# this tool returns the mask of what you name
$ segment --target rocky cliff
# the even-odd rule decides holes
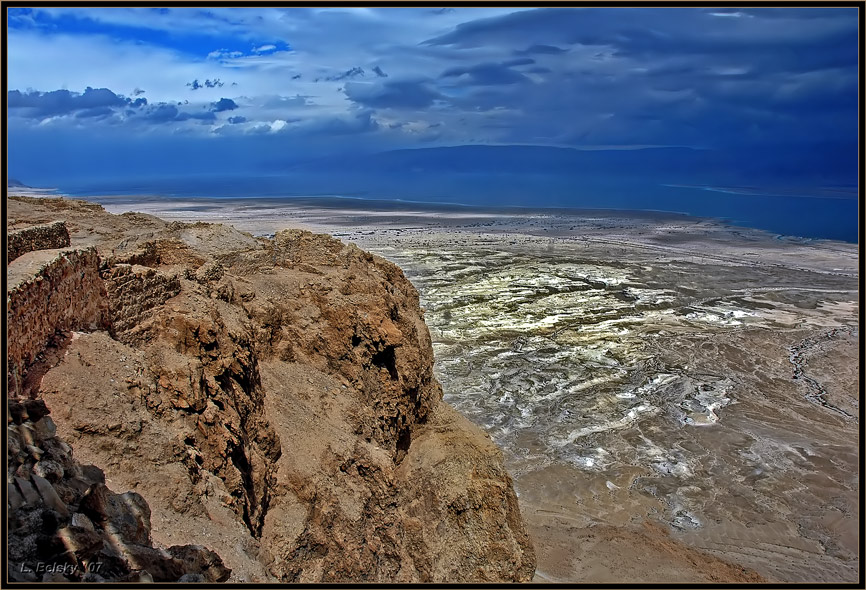
[[[487,436],[444,403],[432,370],[432,347],[416,291],[396,265],[327,236],[289,229],[263,240],[221,225],[168,223],[142,214],[110,215],[97,206],[73,200],[9,198],[9,230],[64,219],[74,249],[95,248],[99,256],[87,271],[99,273],[89,305],[104,299],[99,324],[59,325],[40,351],[27,357],[15,378],[28,385],[16,394],[44,402],[52,413],[58,439],[73,448],[78,461],[100,466],[111,488],[132,491],[150,511],[149,540],[172,560],[182,551],[194,556],[195,575],[216,580],[222,571],[190,545],[214,552],[231,572],[230,581],[337,582],[492,582],[531,580],[536,562],[500,453]],[[33,252],[9,263],[7,274],[19,272]],[[7,292],[8,335],[21,320],[11,311]],[[70,309],[87,309],[68,295]]]

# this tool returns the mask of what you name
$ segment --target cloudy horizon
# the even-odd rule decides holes
[[[8,7],[8,71],[7,118],[10,175],[26,182],[104,174],[106,178],[136,175],[221,172],[243,174],[274,170],[304,159],[438,146],[489,145],[546,146],[590,151],[677,147],[726,153],[820,153],[826,161],[850,157],[857,144],[858,20],[857,8],[825,7],[442,7],[133,7]],[[99,162],[111,162],[110,170],[100,170]]]

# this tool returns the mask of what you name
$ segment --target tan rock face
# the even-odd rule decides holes
[[[536,563],[500,453],[482,432],[441,401],[441,389],[433,375],[431,342],[415,290],[397,266],[330,237],[294,230],[279,232],[273,240],[256,239],[223,226],[165,224],[149,217],[113,216],[70,202],[9,200],[16,218],[66,217],[74,245],[97,236],[111,324],[109,331],[77,335],[69,342],[61,360],[43,376],[39,394],[52,410],[59,435],[69,440],[81,460],[100,465],[114,486],[135,491],[150,505],[153,543],[161,546],[203,544],[217,553],[232,571],[232,581],[374,581],[465,582],[529,581]]]

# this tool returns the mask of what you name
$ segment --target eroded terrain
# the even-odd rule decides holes
[[[396,262],[419,290],[434,344],[436,373],[449,403],[486,430],[504,450],[539,557],[536,581],[585,582],[752,581],[741,566],[769,579],[790,582],[854,582],[859,574],[859,346],[857,245],[786,238],[691,218],[662,215],[633,220],[623,215],[425,215],[323,211],[213,208],[195,212],[194,218],[233,217],[239,228],[263,234],[289,224],[327,231]]]
[[[855,581],[858,575],[858,331],[855,282],[850,277],[773,266],[707,263],[677,259],[677,255],[645,256],[636,248],[613,257],[607,245],[560,238],[508,240],[462,236],[456,249],[450,236],[381,246],[381,252],[402,266],[420,290],[434,341],[438,375],[450,403],[483,427],[506,450],[525,514],[540,523],[567,521],[582,526],[635,524],[648,517],[668,525],[676,538],[781,581]],[[538,576],[565,582],[570,564],[558,564],[548,573],[540,563]]]

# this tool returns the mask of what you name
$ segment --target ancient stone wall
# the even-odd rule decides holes
[[[7,275],[7,332],[8,390],[11,397],[18,394],[26,367],[32,363],[57,331],[105,329],[108,303],[104,286],[99,274],[99,263],[96,248],[85,249],[59,251],[51,250],[29,253],[27,259],[20,258]]]
[[[152,268],[133,264],[117,264],[102,272],[102,276],[104,280],[109,303],[108,317],[113,335],[118,335],[137,326],[153,307],[163,303],[168,299],[179,293],[181,286],[177,276],[166,275]]]
[[[64,248],[70,246],[70,237],[64,221],[58,221],[51,224],[39,225],[9,232],[7,239],[7,253],[6,264],[26,253],[37,250]]]

